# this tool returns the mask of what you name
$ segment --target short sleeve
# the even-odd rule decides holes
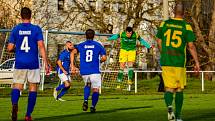
[[[191,25],[187,24],[186,25],[186,33],[185,38],[186,42],[194,42],[196,39],[195,35],[192,29]]]
[[[44,40],[43,37],[42,29],[38,26],[38,30],[37,33],[38,31],[37,36],[37,41]]]
[[[157,38],[162,39],[163,34],[162,30],[165,23],[164,20],[160,25],[158,29],[158,31],[156,35]]]
[[[61,52],[60,56],[59,56],[58,60],[64,61],[64,56],[65,58],[64,52]]]
[[[10,35],[9,42],[10,43],[11,43],[15,44],[16,40],[15,34],[16,32],[16,28],[13,28],[13,29]]]

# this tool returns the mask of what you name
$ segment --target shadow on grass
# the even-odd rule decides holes
[[[93,113],[88,112],[84,112],[76,114],[64,115],[55,116],[40,118],[35,119],[35,121],[72,121],[70,120],[74,121],[74,117],[83,116],[78,118],[81,118],[82,120],[83,121],[83,119],[89,120],[91,119],[88,119],[92,116],[96,116],[97,118],[94,117],[94,118],[90,120],[96,119],[98,119],[100,116],[100,119],[102,119],[102,115],[105,114],[116,112],[120,111],[131,110],[140,109],[151,108],[154,106],[145,106],[141,107],[136,107],[122,108],[114,109],[110,110],[98,111],[97,112],[92,114]],[[84,117],[87,117],[87,119],[85,118]],[[111,117],[110,115],[109,117]]]
[[[195,110],[197,111],[193,111],[191,112],[197,115],[189,115],[184,118],[184,121],[215,121],[215,108],[214,110],[210,109],[211,110],[197,110],[199,111]]]
[[[99,98],[99,100],[116,100],[127,99],[129,98],[125,98],[115,97],[113,98]],[[83,101],[85,99],[64,99],[67,101]],[[91,100],[90,98],[89,100]]]
[[[126,100],[128,99],[129,101],[130,99],[126,97],[121,98],[123,97],[104,97],[99,99],[100,100],[123,100],[121,99]],[[145,100],[141,99],[131,99],[134,101],[151,101],[158,100],[162,100],[165,98],[161,97],[163,98],[157,98],[143,99]],[[84,99],[66,99],[66,101],[77,101],[82,100]],[[90,98],[89,100],[91,100]]]

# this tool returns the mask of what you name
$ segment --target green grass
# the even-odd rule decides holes
[[[167,121],[167,117],[166,108],[164,104],[163,97],[160,93],[160,95],[152,94],[154,95],[110,95],[112,96],[101,95],[99,102],[97,106],[97,111],[94,115],[88,112],[82,112],[81,107],[83,101],[81,96],[65,96],[66,102],[57,102],[51,97],[38,97],[37,104],[33,113],[33,117],[35,121]],[[184,121],[215,121],[215,94],[185,94],[185,97],[183,109],[183,117]],[[10,119],[10,111],[11,107],[10,98],[9,97],[5,98],[0,98],[0,121],[5,121]],[[25,114],[27,101],[27,97],[21,97],[19,101],[19,120],[22,120]]]
[[[209,81],[205,80],[205,90],[203,93],[201,90],[201,82],[200,78],[188,78],[187,81],[187,86],[185,90],[185,93],[188,94],[203,94],[201,93],[208,94],[215,94],[215,81]],[[159,82],[159,78],[157,75],[156,77],[146,80],[148,79],[138,79],[138,85],[137,83],[138,88],[138,92],[137,95],[150,95],[152,94],[159,95],[163,93],[158,93],[157,90]],[[102,94],[105,95],[134,95],[134,85],[132,85],[131,93],[125,90],[120,89],[116,89],[117,83],[114,83],[114,85],[112,85],[112,88],[102,88]],[[70,89],[68,94],[73,96],[76,95],[83,95],[83,85],[84,85],[83,81],[81,81],[73,80],[72,85],[72,86]],[[51,96],[53,91],[53,88],[57,86],[57,83],[55,82],[45,83],[45,90],[43,91],[39,91],[39,96]],[[11,89],[9,88],[0,88],[0,97],[6,97],[10,96]],[[27,96],[28,92],[26,89],[23,93],[24,96]],[[113,82],[109,82],[112,84],[113,84]]]
[[[68,94],[63,98],[69,101],[63,102],[57,102],[51,97],[53,89],[56,85],[56,83],[49,83],[44,86],[48,87],[43,91],[39,91],[38,97],[37,104],[33,113],[33,118],[37,121],[166,121],[167,116],[162,93],[158,93],[157,90],[159,82],[159,76],[151,79],[138,79],[138,93],[134,95],[134,86],[132,87],[132,91],[130,92],[124,90],[120,90],[103,88],[102,90],[102,94],[97,107],[97,114],[92,114],[88,112],[82,112],[81,107],[83,100],[82,94],[83,96],[83,82],[73,81],[73,85]],[[183,117],[184,121],[215,121],[215,81],[205,81],[205,91],[201,93],[201,82],[199,78],[188,78],[187,86],[185,90],[185,99],[183,109]],[[0,121],[6,121],[10,120],[10,114],[11,104],[9,96],[11,91],[11,88],[0,88]],[[25,90],[19,102],[19,120],[22,120],[24,118],[27,105],[27,90]]]

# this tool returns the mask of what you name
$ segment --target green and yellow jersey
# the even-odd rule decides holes
[[[191,26],[185,20],[181,19],[174,18],[162,22],[159,28],[156,37],[162,40],[161,57],[160,62],[161,60],[161,66],[166,66],[181,67],[185,67],[186,63],[186,45],[188,42],[192,42],[196,39]]]
[[[142,46],[143,44],[146,48],[150,48],[151,47],[149,43],[141,38],[136,32],[133,32],[133,33],[129,39],[126,35],[126,32],[125,31],[123,32],[119,33],[121,34],[116,34],[108,38],[108,40],[118,40],[116,39],[120,38],[120,43],[121,49],[128,51],[132,50],[136,50],[136,40],[139,40],[141,44]]]

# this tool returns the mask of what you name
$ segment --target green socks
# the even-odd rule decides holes
[[[120,69],[118,73],[117,80],[119,82],[121,82],[123,78],[123,70]],[[128,79],[131,80],[133,79],[133,68],[129,68],[128,71]]]
[[[181,113],[183,102],[183,92],[176,92],[175,99],[175,115],[176,119],[180,119],[181,117]],[[164,96],[165,102],[167,107],[172,105],[173,99],[173,93],[171,92],[165,92]]]
[[[129,68],[128,71],[128,79],[131,80],[133,79],[133,68]]]
[[[123,70],[119,70],[117,78],[118,83],[119,82],[121,82],[123,78]]]
[[[176,92],[175,101],[175,115],[177,119],[180,119],[181,111],[183,103],[183,92]]]
[[[165,102],[167,107],[172,105],[173,99],[173,93],[171,92],[165,92],[164,95]]]

